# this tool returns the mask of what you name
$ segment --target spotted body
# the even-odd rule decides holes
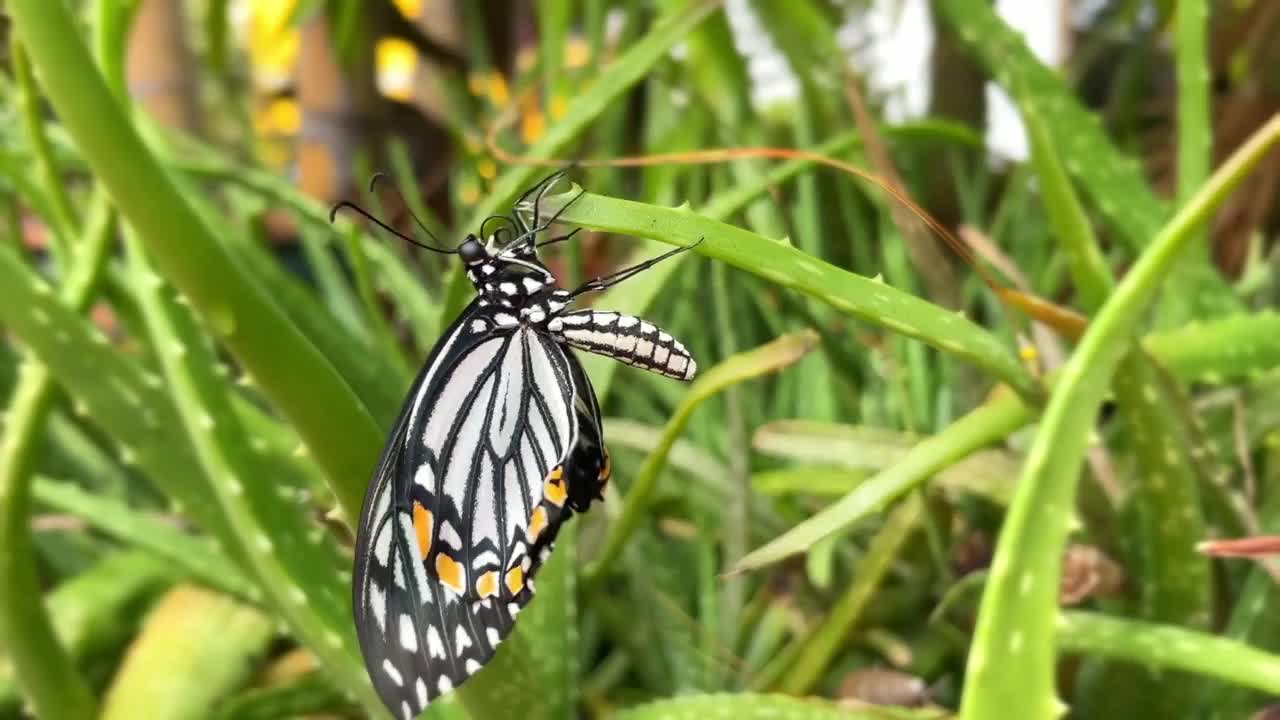
[[[578,296],[630,276],[617,275],[564,291],[536,256],[534,237],[543,228],[534,223],[505,248],[485,247],[472,235],[457,249],[477,295],[439,341],[416,379],[375,470],[360,517],[353,584],[354,613],[362,651],[375,687],[396,717],[413,718],[434,698],[457,687],[489,660],[535,592],[535,578],[552,549],[559,528],[575,512],[584,512],[601,495],[611,473],[599,408],[589,380],[569,347],[576,347],[683,380],[693,379],[697,366],[680,343],[645,321],[616,313],[568,309]]]

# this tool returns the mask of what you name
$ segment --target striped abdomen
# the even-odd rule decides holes
[[[685,381],[692,380],[697,371],[697,365],[683,345],[669,334],[653,325],[634,316],[613,312],[582,310],[563,313],[547,322],[547,329],[573,347],[617,359],[625,363]]]

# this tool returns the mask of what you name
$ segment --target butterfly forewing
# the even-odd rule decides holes
[[[594,485],[604,469],[598,408],[579,363],[549,336],[524,328],[497,330],[487,309],[473,302],[441,341],[419,376],[381,458],[364,505],[357,542],[354,600],[358,634],[372,680],[389,707],[411,718],[433,698],[456,687],[485,664],[512,627],[517,613],[532,598],[533,580],[552,545],[556,532],[576,501],[569,498],[570,478],[590,476]]]

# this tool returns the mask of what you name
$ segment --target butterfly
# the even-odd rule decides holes
[[[353,578],[354,617],[363,656],[375,688],[392,713],[407,719],[416,716],[432,700],[459,686],[488,662],[536,591],[534,579],[552,550],[559,527],[575,512],[584,512],[602,495],[611,471],[598,402],[590,381],[571,348],[599,354],[679,380],[693,380],[698,366],[682,343],[647,321],[622,313],[572,307],[582,295],[606,289],[690,247],[682,247],[568,290],[563,288],[537,256],[537,248],[572,238],[572,234],[536,241],[560,215],[541,219],[540,202],[563,173],[556,173],[524,193],[510,217],[497,216],[482,223],[480,233],[495,219],[502,226],[484,243],[472,233],[453,251],[417,242],[347,202],[334,208],[351,207],[408,242],[458,256],[477,295],[437,342],[412,385],[375,468],[359,518]],[[531,222],[519,209],[532,205]]]

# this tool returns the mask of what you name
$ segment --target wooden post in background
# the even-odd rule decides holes
[[[130,95],[145,108],[150,115],[163,125],[197,135],[201,129],[199,93],[194,60],[187,38],[186,19],[183,0],[140,0],[132,26],[128,45],[127,74]]]
[[[324,202],[333,202],[354,195],[351,173],[354,158],[375,126],[374,112],[378,103],[374,79],[371,47],[361,47],[358,56],[344,67],[339,58],[328,16],[323,12],[317,12],[301,26],[300,52],[298,61],[296,89],[302,116],[302,128],[298,139],[297,154],[300,187],[310,195]],[[370,45],[366,37],[362,44]]]

